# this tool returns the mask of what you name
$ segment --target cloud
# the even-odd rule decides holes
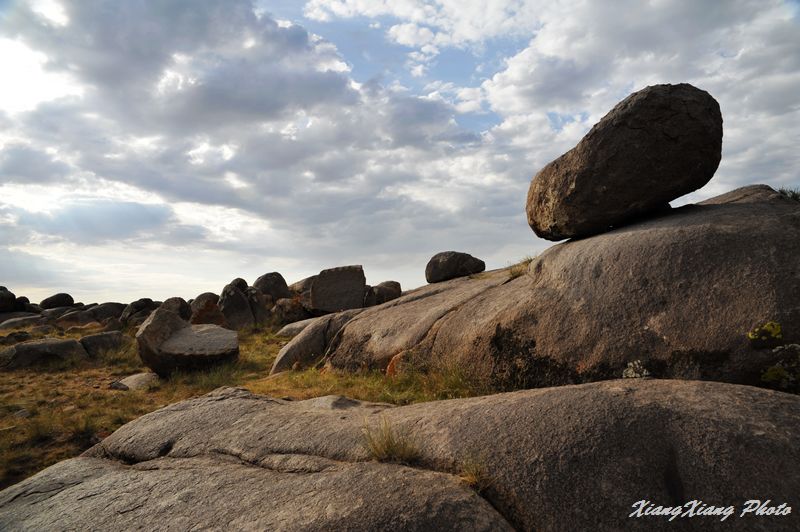
[[[165,297],[180,284],[190,292],[212,289],[237,276],[253,277],[280,268],[292,280],[338,264],[363,263],[371,283],[395,277],[409,287],[422,283],[425,261],[438,250],[460,249],[483,257],[492,268],[504,265],[547,245],[533,236],[525,221],[524,198],[531,176],[545,164],[574,145],[590,126],[629,92],[651,83],[689,81],[711,92],[722,104],[725,127],[723,162],[717,177],[695,199],[754,181],[798,186],[800,124],[795,89],[800,81],[800,52],[796,45],[798,18],[785,3],[737,0],[729,3],[625,2],[612,4],[515,1],[505,2],[310,0],[304,8],[318,32],[341,17],[381,27],[390,46],[403,45],[408,68],[429,78],[423,88],[409,77],[363,79],[352,61],[331,42],[296,23],[279,21],[244,0],[186,0],[163,3],[62,1],[37,11],[22,1],[12,3],[0,18],[0,37],[30,49],[46,75],[61,76],[75,84],[20,110],[0,112],[0,220],[10,237],[0,241],[3,253],[26,253],[61,269],[62,279],[90,292],[92,280],[109,268],[124,272],[109,288],[133,296]],[[447,77],[446,51],[473,56],[480,68],[456,81]],[[55,260],[60,257],[85,269],[79,274]]]
[[[58,182],[64,179],[70,172],[70,167],[65,163],[55,160],[48,154],[42,151],[23,144],[11,144],[3,147],[0,151],[0,183],[37,183]]]

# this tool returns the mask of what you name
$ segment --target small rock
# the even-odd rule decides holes
[[[485,271],[485,262],[468,254],[454,251],[447,251],[438,253],[432,257],[426,266],[425,273],[426,279],[428,283],[435,283],[479,273]]]
[[[112,389],[126,391],[131,390],[135,391],[140,390],[148,390],[159,385],[161,381],[159,377],[156,373],[149,372],[145,372],[128,376],[123,379],[113,382],[108,386]]]

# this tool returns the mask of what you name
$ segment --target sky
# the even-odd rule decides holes
[[[800,2],[781,0],[731,0],[723,2],[621,0],[613,2],[538,0],[149,0],[0,0],[0,284],[35,301],[64,290],[85,303],[217,293],[236,276],[252,282],[263,273],[279,270],[290,283],[330,267],[362,263],[369,284],[398,279],[406,290],[424,284],[424,266],[435,252],[458,249],[484,259],[489,269],[506,266],[552,245],[536,237],[526,223],[525,200],[531,177],[544,165],[572,147],[618,100],[650,84],[688,82],[711,93],[720,103],[724,121],[723,159],[711,183],[672,205],[701,200],[749,183],[800,188]]]

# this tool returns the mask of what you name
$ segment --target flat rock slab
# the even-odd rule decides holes
[[[741,506],[754,496],[799,508],[800,476],[793,474],[800,456],[800,397],[744,386],[707,382],[629,379],[396,407],[333,396],[294,402],[257,396],[240,389],[227,388],[156,411],[127,424],[80,457],[56,465],[0,493],[0,529],[169,529],[209,528],[311,530],[618,530],[704,529],[793,531],[800,527],[800,515],[740,518],[699,517],[669,522],[664,518],[631,519],[632,505],[643,498],[667,507],[699,499],[709,504]],[[363,444],[363,429],[383,423],[411,440],[421,455],[414,467],[373,462]],[[479,496],[457,477],[465,460],[478,458],[491,485]]]
[[[202,325],[194,325],[178,330],[160,346],[160,351],[165,354],[176,356],[188,355],[211,356],[227,356],[233,353],[238,353],[238,337],[236,332],[213,325],[204,324]]]
[[[4,370],[24,368],[42,364],[73,359],[87,359],[88,355],[80,343],[73,339],[55,339],[48,338],[39,340],[33,340],[17,344],[0,351],[0,369]]]

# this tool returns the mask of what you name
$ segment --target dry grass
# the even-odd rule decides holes
[[[134,348],[104,353],[95,360],[0,373],[0,488],[10,485],[56,462],[79,454],[127,422],[171,403],[204,394],[221,386],[238,386],[265,376],[284,340],[267,333],[252,333],[241,337],[239,362],[204,372],[180,373],[149,391],[120,391],[109,389],[108,385],[123,376],[147,370],[141,364]]]
[[[60,460],[76,456],[124,424],[140,416],[172,403],[207,393],[221,386],[243,386],[256,393],[299,400],[333,394],[368,401],[401,405],[428,401],[476,396],[491,393],[491,388],[464,373],[462,364],[435,368],[424,371],[409,369],[394,377],[387,377],[383,372],[369,371],[353,374],[328,369],[292,371],[269,377],[268,373],[279,350],[288,340],[269,333],[254,331],[240,335],[240,357],[238,362],[203,372],[179,373],[148,391],[120,391],[109,389],[109,384],[121,377],[146,370],[139,360],[135,348],[104,353],[94,360],[77,364],[0,373],[0,488],[6,487]],[[379,428],[372,431],[374,443],[396,444],[399,448],[387,453],[409,459],[402,436]],[[28,417],[18,417],[22,409],[28,412]]]
[[[514,279],[523,275],[527,273],[529,265],[533,261],[534,257],[532,256],[527,256],[518,262],[512,265],[508,269],[509,279]]]
[[[414,440],[405,432],[393,428],[387,419],[383,417],[377,427],[370,427],[366,422],[362,431],[364,439],[363,445],[373,459],[382,462],[390,462],[410,465],[416,463],[420,457],[420,452]]]
[[[463,482],[479,493],[483,492],[493,484],[493,480],[489,474],[487,469],[486,460],[482,457],[470,455],[461,461],[459,476]]]

